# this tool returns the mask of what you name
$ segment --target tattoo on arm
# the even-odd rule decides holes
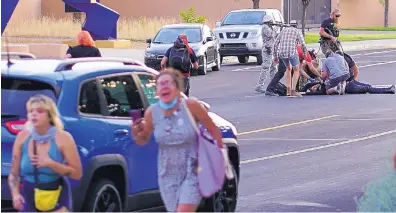
[[[20,181],[20,177],[12,173],[9,176],[9,182],[8,180],[10,188],[14,188],[19,186]]]

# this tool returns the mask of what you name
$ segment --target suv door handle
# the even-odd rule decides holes
[[[129,130],[125,129],[120,129],[118,130],[117,130],[114,132],[115,136],[124,136],[128,134],[129,132]]]

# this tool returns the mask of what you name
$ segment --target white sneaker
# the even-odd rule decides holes
[[[345,94],[346,82],[347,81],[343,81],[342,83],[341,81],[341,95],[344,95]]]
[[[342,86],[340,82],[336,87],[333,88],[336,90],[339,95],[341,95],[342,90]]]

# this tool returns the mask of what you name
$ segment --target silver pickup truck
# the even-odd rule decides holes
[[[243,9],[241,10],[235,10],[228,13],[221,22],[216,22],[216,27],[213,31],[218,40],[220,47],[220,58],[222,63],[224,57],[231,56],[237,56],[240,63],[247,63],[250,55],[257,58],[257,62],[260,66],[263,61],[261,52],[263,43],[262,38],[262,19],[267,14],[272,14],[276,23],[284,24],[284,20],[281,12],[277,9]],[[279,33],[280,31],[280,27],[274,27]]]

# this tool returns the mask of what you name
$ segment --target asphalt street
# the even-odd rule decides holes
[[[251,212],[256,211],[327,211],[357,211],[354,197],[362,195],[362,187],[371,180],[381,177],[392,171],[392,156],[396,149],[396,95],[365,94],[361,95],[306,96],[301,98],[267,97],[253,91],[260,72],[260,67],[252,59],[248,64],[228,63],[223,64],[220,71],[210,72],[204,76],[194,76],[191,80],[191,95],[210,103],[212,111],[232,122],[237,128],[242,162],[237,211]],[[376,85],[396,84],[396,48],[356,52],[349,52],[360,67],[359,81]],[[106,56],[128,57],[128,55],[121,55],[107,51]]]
[[[392,156],[396,149],[396,95],[386,95],[370,94],[360,95],[306,96],[301,98],[267,97],[253,90],[261,69],[253,61],[246,65],[236,64],[224,64],[219,72],[211,72],[204,76],[191,77],[192,95],[209,103],[212,111],[234,123],[238,130],[242,164],[239,191],[238,211],[357,211],[354,197],[362,195],[362,188],[367,182],[383,176],[392,170]],[[359,79],[362,82],[378,85],[396,84],[396,49],[385,50],[349,52],[360,67],[361,73]]]

